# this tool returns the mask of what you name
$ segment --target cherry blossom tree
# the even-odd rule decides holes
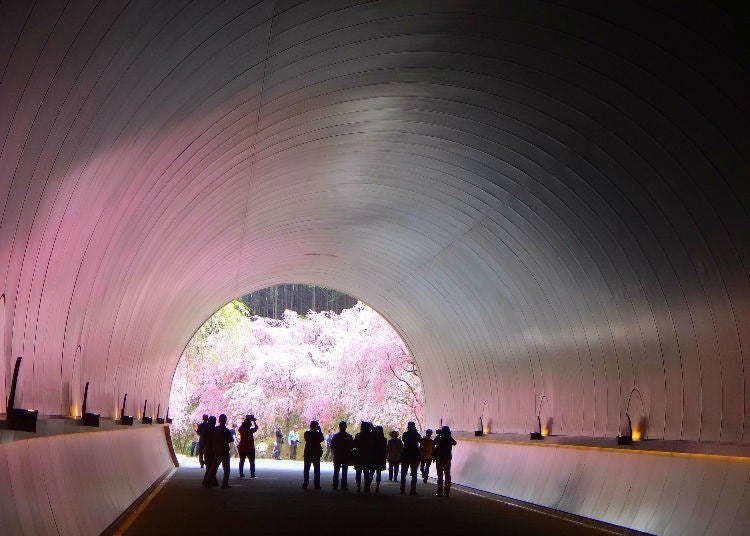
[[[241,302],[235,301],[222,308],[206,322],[189,343],[177,367],[169,405],[174,416],[173,433],[177,447],[183,451],[194,437],[193,426],[204,413],[216,415],[226,412],[230,424],[240,422],[246,413],[254,413],[259,419],[261,437],[271,436],[278,424],[286,431],[295,424],[304,427],[309,420],[318,419],[325,430],[343,419],[355,423],[366,419],[390,429],[404,429],[406,421],[413,420],[421,427],[423,411],[422,389],[417,367],[399,336],[379,314],[360,302],[339,314],[328,312],[310,312],[304,317],[287,310],[281,320],[252,316]]]

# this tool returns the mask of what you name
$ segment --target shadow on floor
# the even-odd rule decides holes
[[[153,499],[126,532],[127,536],[149,535],[221,535],[253,533],[309,536],[339,533],[353,536],[409,532],[413,534],[446,535],[457,536],[464,535],[533,534],[556,535],[600,535],[604,532],[465,493],[456,489],[450,498],[435,498],[435,485],[418,482],[418,496],[400,496],[398,484],[388,481],[385,471],[380,494],[356,493],[351,473],[350,492],[331,490],[332,464],[323,464],[322,477],[323,491],[302,490],[302,463],[291,461],[257,460],[257,479],[237,478],[236,460],[232,460],[230,489],[201,488],[202,471],[194,459],[182,460],[180,468]]]

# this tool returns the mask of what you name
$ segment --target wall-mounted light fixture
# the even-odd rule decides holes
[[[479,428],[473,432],[476,437],[480,437],[484,435],[484,431],[483,416],[487,403],[486,399],[483,404],[482,413],[479,418]]]
[[[82,416],[80,420],[80,425],[87,426],[95,427],[99,427],[100,423],[100,415],[86,412],[87,406],[87,401],[89,385],[88,380],[85,385],[82,407]]]
[[[169,407],[168,405],[166,414],[165,419],[166,424],[172,424],[173,420],[169,417]]]
[[[539,415],[537,415],[538,424],[539,430],[538,432],[531,432],[530,435],[530,439],[533,440],[542,440],[544,437],[542,433],[541,420]]]
[[[617,437],[617,445],[631,445],[633,441],[632,432],[632,427],[631,418],[628,412],[626,415],[628,425],[628,429],[627,434],[620,436],[619,434]]]
[[[133,426],[134,420],[132,416],[126,416],[125,411],[127,396],[127,392],[124,396],[123,401],[121,412],[121,417],[119,421],[119,425]]]
[[[147,403],[147,399],[144,401],[143,414],[141,421],[142,424],[146,424],[151,425],[153,421],[152,417],[147,417],[146,415]]]
[[[641,410],[645,410],[644,405],[643,397],[640,391],[636,386],[631,391],[628,397],[625,410],[625,414],[627,421],[627,433],[623,435],[617,435],[617,445],[631,445],[634,440],[641,440],[643,435],[643,431],[645,428],[645,417],[642,417],[639,423],[639,429],[634,431],[632,427],[632,422],[629,414],[631,401],[634,393],[637,393],[641,402]]]
[[[156,418],[157,424],[164,424],[164,419],[162,418],[160,418],[160,404],[158,404],[157,409],[157,413]]]
[[[7,405],[7,428],[11,430],[30,432],[36,432],[36,427],[38,415],[38,410],[14,408],[17,383],[22,357],[18,356],[16,361],[12,378],[11,388]]]
[[[538,432],[530,432],[530,440],[543,440],[544,436],[541,423],[541,416],[540,418],[542,402],[546,399],[546,395],[541,395],[540,402],[537,411],[537,415],[536,415],[538,423]]]

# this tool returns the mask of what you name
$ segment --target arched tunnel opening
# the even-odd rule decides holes
[[[0,3],[0,206],[0,528],[10,534],[100,534],[175,468],[161,420],[181,352],[195,330],[211,314],[244,291],[307,280],[362,298],[390,322],[420,366],[427,423],[446,422],[456,435],[452,477],[456,485],[552,513],[658,534],[745,534],[750,528],[750,388],[748,384],[750,225],[748,16],[744,4],[731,2],[435,1],[266,0],[257,2],[11,1]],[[461,503],[471,511],[468,497],[441,503],[459,528]]]
[[[424,403],[419,369],[399,335],[378,313],[356,298],[318,285],[288,284],[271,287],[242,296],[223,306],[198,328],[186,347],[175,370],[168,406],[172,414],[171,435],[174,448],[178,455],[199,457],[199,437],[197,431],[203,416],[226,414],[234,437],[230,450],[233,459],[238,457],[239,425],[247,415],[253,415],[260,428],[253,435],[253,444],[260,457],[301,460],[305,442],[302,436],[293,456],[288,443],[289,433],[296,427],[304,431],[310,421],[317,420],[325,434],[327,447],[340,422],[345,421],[355,430],[363,420],[383,426],[387,433],[404,431],[408,421],[414,421],[421,432],[425,430],[423,413]],[[323,460],[332,461],[329,447]]]

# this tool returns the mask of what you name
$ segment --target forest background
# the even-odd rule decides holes
[[[246,414],[255,413],[260,428],[255,443],[266,442],[270,454],[276,426],[281,426],[285,440],[292,425],[300,426],[300,437],[312,418],[319,421],[325,433],[342,419],[350,422],[350,431],[356,431],[360,422],[367,419],[387,429],[403,430],[407,421],[414,420],[421,429],[423,410],[423,393],[417,368],[399,336],[381,316],[369,307],[349,296],[326,288],[306,285],[281,285],[244,296],[225,305],[203,324],[186,347],[175,373],[170,401],[173,441],[176,449],[186,455],[196,437],[194,427],[203,414],[227,414],[229,425],[239,425]],[[325,310],[315,312],[312,305]]]

